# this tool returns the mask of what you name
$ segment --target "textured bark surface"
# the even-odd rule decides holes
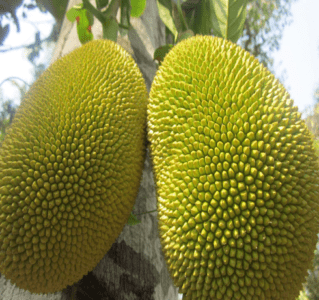
[[[178,290],[174,287],[166,266],[161,249],[158,233],[157,212],[139,216],[141,223],[134,226],[125,225],[124,229],[109,251],[92,272],[90,272],[77,283],[61,292],[48,295],[36,295],[20,289],[13,285],[0,274],[0,300],[70,300],[72,295],[74,300],[87,299],[104,300],[178,300]],[[165,43],[165,28],[158,15],[156,0],[147,0],[146,11],[140,19],[133,18],[131,22],[133,28],[126,37],[118,36],[118,43],[131,54],[142,72],[149,91],[157,67],[152,59],[154,50]],[[135,203],[135,214],[156,209],[156,196],[151,164],[148,153],[138,196]],[[58,42],[51,62],[65,55],[71,51],[81,46],[77,36],[76,25],[71,23],[65,18],[62,27]],[[95,39],[102,38],[102,26],[96,19],[92,28]],[[76,4],[82,0],[70,0],[67,10]],[[96,2],[91,0],[92,4]]]

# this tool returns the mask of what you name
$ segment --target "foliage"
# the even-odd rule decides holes
[[[309,300],[319,300],[319,252],[317,249],[315,252],[315,255],[313,263],[313,269],[308,271],[309,273],[305,287],[306,288]]]
[[[238,41],[239,45],[256,57],[266,66],[271,70],[273,63],[270,53],[279,48],[279,42],[282,36],[283,28],[291,21],[289,20],[291,3],[297,0],[264,0],[260,1],[248,0],[243,1],[231,0],[157,0],[158,11],[161,18],[166,27],[166,45],[162,45],[161,49],[156,49],[154,59],[160,64],[167,52],[162,49],[168,49],[184,38],[186,31],[188,36],[196,34],[211,34],[229,39],[234,42]],[[119,3],[119,0],[105,1],[104,7],[109,6],[101,15],[98,4],[96,8],[89,4],[87,0],[83,0],[84,7],[97,17],[105,27],[103,31],[104,37],[108,37],[109,39],[116,40],[118,31],[123,35],[127,34],[130,24],[130,16],[139,17],[143,12],[146,1],[126,0]],[[117,24],[115,17],[118,8],[121,8],[121,22]],[[163,56],[158,56],[159,50]],[[139,14],[134,13],[139,10]],[[111,12],[112,7],[115,9]]]
[[[319,102],[312,107],[307,107],[303,113],[305,114],[305,122],[307,126],[313,135],[314,139],[319,139]]]
[[[160,63],[169,49],[181,40],[192,35],[197,34],[209,35],[213,32],[215,36],[222,37],[236,43],[242,32],[246,15],[246,4],[247,0],[216,0],[186,1],[164,0],[157,0],[157,5],[160,17],[166,27],[166,32],[168,36],[173,34],[173,39],[172,43],[168,43],[155,50],[154,59]],[[96,0],[96,8],[87,0],[83,0],[82,6],[76,5],[67,12],[67,16],[70,21],[74,22],[76,16],[78,16],[78,30],[80,25],[84,30],[78,32],[79,39],[82,44],[94,38],[92,36],[83,39],[83,35],[88,34],[87,30],[91,24],[87,21],[86,12],[88,12],[95,16],[102,24],[103,32],[103,37],[112,40],[116,42],[118,32],[125,36],[131,27],[130,22],[130,17],[139,17],[143,14],[146,5],[146,1],[139,1],[135,0],[125,1],[116,0],[106,1],[102,4]],[[116,19],[116,15],[119,8],[121,9],[121,20],[119,24]],[[106,5],[105,11],[100,9]],[[84,11],[80,17],[77,15]]]
[[[298,300],[319,300],[319,252],[317,249],[315,252],[315,257],[313,263],[313,269],[308,271],[309,274],[306,280],[305,286],[305,290],[304,294],[299,296]],[[306,124],[313,136],[314,142],[314,147],[318,156],[319,156],[319,102],[317,102],[314,107],[308,107],[304,113],[306,114],[305,121]]]
[[[247,14],[246,18],[242,16],[242,20],[244,20],[244,28],[239,30],[243,34],[237,43],[256,57],[266,66],[271,69],[273,62],[270,53],[279,48],[279,42],[282,36],[283,29],[289,22],[290,11],[291,3],[297,0],[264,0],[260,1],[248,0],[245,13]],[[174,6],[174,2],[180,2],[176,0],[172,1],[158,0],[158,3],[166,3],[166,6],[170,11],[176,25],[176,28],[180,30],[190,29],[195,33],[210,34],[211,28],[213,35],[225,37],[221,35],[217,24],[213,29],[211,25],[216,23],[217,16],[212,13],[212,24],[209,20],[208,11],[213,9],[227,16],[226,9],[228,4],[236,5],[240,1],[217,1],[213,0],[207,1],[191,0],[183,1],[181,6],[182,12],[188,24],[175,18],[177,14],[181,15],[180,11]],[[168,26],[168,21],[163,21],[168,29],[167,38],[171,35],[175,37],[175,30],[172,25]],[[241,18],[229,18],[234,23],[238,23]],[[172,43],[173,40],[168,39],[166,43]],[[222,27],[223,22],[221,19],[220,23]],[[205,11],[205,18],[202,16]]]
[[[69,1],[70,0],[35,0],[36,2],[36,4],[40,9],[43,12],[49,11],[51,15],[55,18],[58,23],[63,21],[61,20],[63,20],[67,5]]]
[[[315,103],[313,106],[309,106],[303,111],[305,122],[311,132],[312,133],[315,140],[315,147],[318,147],[319,150],[319,87],[317,87],[313,95],[314,101],[315,99]]]
[[[306,292],[304,291],[306,290],[302,290],[300,293],[300,294],[297,299],[298,300],[310,300],[307,296]]]
[[[317,154],[319,157],[319,140],[318,139],[314,141],[314,147]]]
[[[83,3],[72,8],[67,12],[67,17],[72,23],[76,18],[77,22],[78,36],[81,43],[83,44],[93,39],[93,36],[90,29],[93,22],[93,15],[101,22],[103,31],[103,39],[108,39],[116,42],[118,33],[120,32],[122,36],[127,34],[130,27],[130,16],[138,17],[143,13],[146,6],[146,1],[130,0],[122,0],[100,1],[96,0],[96,8],[87,0],[83,0]],[[119,25],[116,19],[117,11],[121,6],[121,19]]]
[[[295,0],[261,0],[263,1],[248,0],[247,9],[247,16],[244,27],[243,35],[238,44],[242,46],[246,50],[256,57],[267,67],[271,70],[273,63],[273,59],[269,56],[273,51],[279,49],[279,42],[282,37],[284,27],[290,23],[291,19],[289,18],[291,15],[290,11],[291,5]]]
[[[94,19],[92,13],[83,8],[83,3],[78,5],[77,5],[72,8],[67,12],[66,16],[68,20],[72,22],[77,21],[77,31],[80,42],[83,44],[93,39],[93,35],[91,31],[91,26],[93,25]]]
[[[13,101],[11,100],[9,100],[2,103],[2,109],[0,112],[0,146],[5,136],[6,131],[12,122],[14,116],[16,111],[16,107],[13,105]]]
[[[3,19],[5,18],[9,20],[12,19],[15,25],[18,33],[20,30],[20,24],[17,15],[17,10],[22,4],[23,0],[1,0],[0,3],[0,45],[2,45],[4,40],[8,35],[10,30],[10,26],[9,24],[3,25]]]
[[[28,12],[37,9],[43,13],[47,11],[54,15],[54,17],[62,21],[68,0],[58,0],[53,1],[43,0],[29,0],[31,1],[22,0],[8,1],[0,0],[0,46],[5,40],[5,38],[9,35],[11,23],[3,25],[4,21],[8,21],[12,20],[16,26],[19,33],[20,29],[21,20],[26,19],[29,23]],[[27,45],[23,45],[16,47],[1,46],[0,52],[7,52],[19,49],[25,49],[26,57],[33,66],[33,71],[34,79],[38,78],[45,69],[45,65],[37,62],[41,52],[51,44],[56,42],[59,30],[59,27],[57,23],[54,25],[51,33],[48,38],[42,39],[40,37],[40,30],[30,19],[30,22],[36,30],[34,34],[34,42]],[[20,90],[20,99],[22,99],[29,85],[20,78],[14,77],[10,77],[0,82],[0,101],[1,105],[0,112],[0,143],[2,142],[5,133],[12,120],[17,107],[13,105],[14,101],[11,99],[4,99],[2,84],[7,81]],[[20,21],[17,16],[17,8],[21,8],[22,12],[22,16]],[[58,5],[53,7],[57,1]],[[20,83],[21,80],[23,84]]]
[[[146,5],[146,0],[131,0],[131,16],[137,18],[142,15],[145,9]]]
[[[20,32],[20,25],[21,21],[17,15],[17,10],[21,8],[22,12],[22,19],[27,19],[29,11],[37,9],[44,13],[48,11],[53,15],[57,22],[57,28],[54,28],[55,31],[59,31],[66,8],[68,0],[32,0],[28,1],[24,0],[0,0],[0,45],[2,45],[10,33],[12,22],[15,26],[17,32]],[[50,36],[51,39],[54,40],[54,36]],[[8,21],[9,23],[5,25]]]
[[[14,104],[13,100],[4,100],[3,98],[2,87],[0,83],[0,101],[1,105],[0,114],[0,147],[5,135],[5,134],[7,130],[11,124],[15,114],[17,108]],[[24,81],[24,85],[22,87],[17,81],[17,80],[21,80],[20,78],[10,77],[12,78],[7,78],[6,82],[7,81],[11,81],[12,85],[19,89],[21,99],[25,94],[27,89],[27,85]]]
[[[319,102],[319,87],[317,87],[314,93],[314,99],[317,101],[315,102]]]

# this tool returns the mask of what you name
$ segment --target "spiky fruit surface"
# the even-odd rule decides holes
[[[107,40],[95,40],[84,45],[54,63],[43,74],[32,86],[19,107],[12,125],[0,149],[0,272],[19,287],[34,293],[46,293],[59,291],[77,281],[94,268],[103,257],[121,232],[131,212],[138,190],[144,162],[147,92],[143,77],[134,61],[126,51],[115,43]]]
[[[151,90],[148,108],[148,125],[158,198],[158,214],[161,243],[169,270],[175,284],[186,299],[292,300],[297,297],[311,263],[317,239],[318,225],[318,195],[319,187],[318,164],[309,132],[283,86],[255,58],[235,44],[217,37],[197,36],[183,41],[176,45],[165,58],[154,79]]]

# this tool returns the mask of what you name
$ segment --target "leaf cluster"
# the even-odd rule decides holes
[[[308,128],[312,134],[314,139],[315,140],[319,140],[319,103],[317,102],[314,107],[308,107],[304,112],[306,116],[305,118],[305,122]]]
[[[166,26],[166,44],[157,49],[154,53],[154,60],[160,64],[164,57],[173,46],[180,41],[196,34],[208,35],[213,33],[215,36],[222,37],[236,43],[242,33],[246,16],[246,6],[247,0],[200,0],[156,0],[160,18]],[[87,0],[83,0],[83,3],[75,6],[67,12],[67,18],[72,22],[77,21],[78,36],[81,43],[83,44],[93,39],[93,35],[91,31],[94,16],[101,22],[103,30],[103,38],[112,40],[116,42],[118,31],[122,35],[127,34],[131,26],[130,21],[130,17],[140,17],[144,12],[146,5],[146,0],[96,0],[96,8]],[[119,8],[121,12],[121,18],[118,24],[116,17]],[[173,41],[169,41],[171,36]]]
[[[43,12],[49,11],[51,15],[55,18],[57,22],[62,22],[62,21],[64,17],[68,2],[70,2],[67,0],[35,0],[37,7]]]
[[[260,62],[270,69],[273,65],[273,59],[268,55],[272,52],[279,49],[279,42],[282,37],[284,27],[291,22],[291,12],[290,14],[291,4],[297,0],[264,0],[262,1],[248,0],[247,7],[247,17],[244,26],[243,34],[238,43],[240,45],[246,50],[259,59]]]
[[[17,10],[22,4],[23,0],[10,0],[12,1],[6,0],[1,0],[0,3],[0,45],[2,45],[5,39],[8,35],[9,34],[10,26],[9,24],[4,25],[2,24],[3,18],[11,19],[9,18],[11,17],[17,28],[17,32],[21,31],[20,30],[20,24],[17,15]]]
[[[308,275],[306,284],[305,285],[306,290],[308,295],[308,299],[311,300],[319,300],[319,252],[317,249],[315,252],[315,255],[313,263],[313,269],[308,271],[309,275]]]
[[[11,124],[14,117],[16,111],[16,107],[14,106],[12,101],[8,100],[9,101],[5,101],[2,105],[2,108],[0,112],[0,147],[1,145],[1,144],[4,139],[6,132]]]
[[[131,25],[130,22],[130,17],[138,17],[142,15],[146,6],[146,0],[96,0],[96,8],[91,4],[89,0],[85,0],[80,4],[75,6],[68,11],[66,15],[69,21],[73,22],[77,20],[77,28],[79,40],[83,44],[93,39],[93,35],[91,29],[94,20],[93,15],[101,22],[103,31],[103,39],[108,39],[117,42],[118,31],[122,35],[126,35]],[[121,14],[119,24],[116,19],[117,12],[120,7]]]
[[[9,34],[11,29],[12,21],[15,26],[17,32],[20,32],[21,17],[19,21],[17,14],[17,10],[21,8],[22,10],[22,19],[27,19],[28,13],[30,11],[38,8],[41,12],[51,11],[49,12],[56,18],[63,18],[68,0],[32,0],[36,2],[29,2],[22,0],[0,0],[0,45],[2,45]]]

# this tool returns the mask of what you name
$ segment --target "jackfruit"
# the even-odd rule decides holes
[[[319,222],[319,186],[318,161],[309,132],[288,93],[275,77],[254,57],[238,46],[224,39],[210,36],[196,36],[180,42],[167,54],[153,81],[149,97],[147,122],[155,180],[157,189],[159,230],[162,249],[171,277],[185,299],[193,299],[290,300],[297,297],[314,255]]]
[[[130,55],[121,47],[115,43],[107,40],[94,40],[75,50],[52,64],[32,86],[19,107],[10,129],[0,149],[0,272],[19,287],[34,293],[50,293],[58,291],[76,282],[95,267],[107,252],[122,230],[130,215],[139,187],[144,161],[146,137],[146,108],[148,95],[145,83],[140,70]]]

